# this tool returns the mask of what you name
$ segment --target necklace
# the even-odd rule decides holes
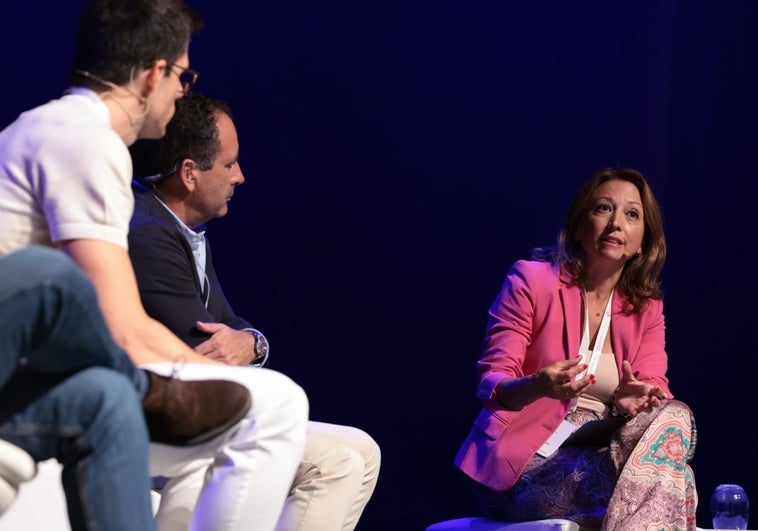
[[[594,313],[595,317],[600,317],[603,312],[603,309],[608,305],[608,301],[612,295],[612,293],[606,298],[604,303],[601,306],[601,310],[598,310],[596,306],[590,301],[590,298],[586,291],[584,293],[584,299],[589,308]]]

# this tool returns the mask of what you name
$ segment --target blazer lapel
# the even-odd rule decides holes
[[[620,378],[622,373],[622,362],[624,358],[624,353],[629,351],[631,347],[632,336],[631,332],[635,329],[632,325],[632,316],[623,313],[624,303],[621,297],[614,290],[612,310],[612,316],[610,332],[611,336],[611,342]]]
[[[579,355],[580,337],[580,332],[582,323],[581,314],[582,308],[580,290],[565,273],[561,272],[560,276],[561,286],[559,290],[563,311],[564,333],[564,339],[568,356],[567,360]],[[581,316],[577,323],[576,316]]]
[[[191,247],[184,236],[179,233],[179,229],[176,226],[176,221],[172,215],[150,190],[136,183],[133,187],[135,198],[139,194],[149,208],[149,217],[151,221],[159,219],[170,226],[174,227],[178,234],[178,237],[184,250],[192,274],[200,293],[203,291],[203,283],[204,279],[200,279],[197,272]]]

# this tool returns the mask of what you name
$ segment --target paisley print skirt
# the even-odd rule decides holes
[[[634,530],[649,531],[695,531],[697,499],[694,476],[689,464],[694,454],[696,443],[696,430],[694,418],[688,406],[678,400],[665,400],[661,406],[627,421],[611,435],[610,440],[595,446],[563,446],[549,458],[534,456],[514,486],[506,492],[497,492],[475,482],[474,494],[481,511],[489,518],[504,521],[523,521],[548,518],[566,518],[578,522],[583,530],[622,531]],[[579,409],[567,417],[577,425],[599,418],[595,412]]]

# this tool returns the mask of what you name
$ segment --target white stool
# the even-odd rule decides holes
[[[16,498],[20,484],[31,479],[35,476],[37,471],[35,462],[27,452],[20,448],[4,440],[0,439],[0,514],[3,514],[11,505]]]
[[[570,520],[562,519],[547,519],[535,521],[521,522],[500,522],[479,517],[462,518],[440,522],[427,527],[425,531],[580,531],[580,527],[577,523]]]
[[[61,482],[61,475],[62,467],[54,458],[39,463],[36,476],[23,484],[19,490],[17,499],[0,518],[0,531],[71,531],[68,515],[65,495]],[[160,500],[160,496],[156,491],[151,491],[154,515],[157,510]]]
[[[38,531],[72,531],[68,521],[65,496],[61,485],[60,476],[61,465],[53,459],[49,459],[38,464],[38,471],[35,477],[21,486],[16,500],[0,518],[0,531],[15,531],[19,530]]]

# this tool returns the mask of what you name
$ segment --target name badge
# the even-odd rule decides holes
[[[567,420],[565,418],[556,430],[537,452],[540,456],[547,457],[551,456],[576,429],[576,425]]]

